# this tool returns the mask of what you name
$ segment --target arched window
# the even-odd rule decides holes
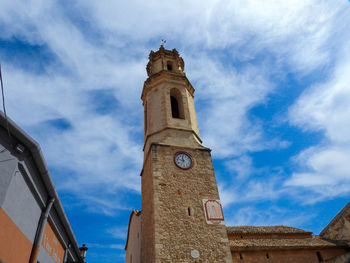
[[[175,118],[184,119],[184,113],[182,100],[182,96],[179,90],[174,88],[170,91],[170,97],[171,109],[172,117]]]

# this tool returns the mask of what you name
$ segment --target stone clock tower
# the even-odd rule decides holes
[[[193,98],[194,89],[184,73],[184,62],[175,49],[167,51],[162,45],[157,52],[151,51],[147,68],[148,79],[145,81],[142,96],[144,111],[144,162],[141,174],[142,182],[141,256],[141,263],[186,262],[222,262],[226,263],[232,262],[224,219],[213,167],[210,150],[202,145],[198,128]]]

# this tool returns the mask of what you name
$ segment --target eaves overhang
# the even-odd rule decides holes
[[[39,175],[43,182],[50,198],[55,198],[53,206],[57,213],[60,220],[64,227],[70,241],[70,243],[78,257],[79,262],[85,262],[79,257],[80,253],[78,244],[66,215],[64,211],[63,207],[56,190],[43,155],[39,144],[23,130],[12,120],[9,117],[5,118],[4,113],[0,111],[0,125],[3,129],[7,130],[8,128],[11,137],[10,140],[13,140],[23,145],[30,153],[39,172]]]

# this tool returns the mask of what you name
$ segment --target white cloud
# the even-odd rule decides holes
[[[295,159],[300,167],[300,172],[294,172],[291,178],[286,183],[286,185],[309,187],[313,189],[318,195],[315,201],[325,198],[345,194],[350,192],[350,176],[348,171],[350,170],[350,153],[349,149],[350,143],[350,109],[350,65],[347,53],[349,46],[345,45],[340,49],[338,62],[335,67],[335,71],[326,82],[312,87],[304,92],[290,110],[290,121],[302,129],[309,132],[318,131],[324,132],[325,138],[323,143],[317,146],[312,147],[299,154]]]
[[[254,202],[260,202],[270,200],[276,200],[281,197],[288,195],[287,189],[280,187],[281,178],[271,176],[264,178],[256,178],[247,180],[247,182],[240,181],[239,178],[234,177],[232,181],[234,180],[234,182],[222,184],[219,185],[220,198],[222,202],[223,206],[234,207],[232,206],[236,203],[246,204]],[[263,177],[263,175],[260,176]]]
[[[104,33],[104,37],[110,39],[112,34],[116,43],[120,43],[120,38],[126,38],[131,41],[143,42],[163,37],[167,38],[170,42],[181,42],[180,46],[189,47],[194,50],[201,46],[212,49],[219,49],[228,48],[232,50],[232,57],[244,59],[253,57],[261,52],[269,52],[276,55],[281,62],[289,64],[294,70],[310,70],[327,62],[332,54],[326,47],[328,42],[340,28],[338,18],[343,16],[347,3],[343,1],[321,1],[317,0],[301,1],[277,1],[273,0],[265,1],[254,0],[234,1],[223,0],[221,1],[178,1],[171,4],[157,1],[135,1],[127,2],[115,1],[111,3],[107,1],[81,1],[80,3],[99,29]]]
[[[228,170],[236,174],[237,178],[242,180],[249,178],[249,176],[250,176],[256,172],[254,168],[253,167],[252,158],[248,156],[244,155],[245,156],[241,156],[238,158],[228,161],[225,163]]]
[[[126,240],[127,236],[128,227],[123,227],[117,226],[119,227],[115,227],[113,228],[107,229],[107,232],[113,236],[114,237],[120,239]]]
[[[94,79],[87,72],[85,78],[74,77],[51,73],[37,75],[10,65],[5,64],[3,70],[8,114],[13,119],[40,143],[50,168],[59,167],[61,171],[65,170],[71,175],[53,174],[56,186],[61,191],[68,191],[76,196],[78,204],[81,200],[90,201],[89,210],[112,216],[118,210],[128,207],[124,200],[124,205],[120,207],[122,197],[115,193],[126,188],[135,193],[140,191],[140,179],[139,175],[142,163],[142,143],[136,141],[134,137],[136,132],[142,132],[142,126],[138,127],[142,117],[142,108],[138,95],[132,100],[118,91],[118,87],[110,86],[109,81],[122,82],[117,75],[111,75],[107,78]],[[91,104],[88,95],[90,89],[97,89],[100,85],[110,87],[116,95],[120,102],[120,109],[114,109],[109,115],[100,115],[95,112],[95,105]],[[63,119],[69,123],[70,127],[66,130],[57,129],[50,126],[47,122],[56,119]],[[123,86],[125,95],[129,91],[135,90]],[[97,189],[105,194],[96,194]],[[113,191],[115,196],[106,195]],[[124,113],[132,108],[134,112]],[[134,110],[139,108],[139,114]],[[133,123],[128,119],[133,117]]]
[[[227,226],[253,225],[259,226],[274,225],[282,225],[293,226],[297,227],[301,225],[306,224],[304,223],[310,221],[317,215],[310,213],[301,213],[298,210],[298,214],[292,209],[281,208],[272,205],[267,210],[265,207],[261,208],[254,206],[248,206],[243,208],[235,209],[233,213],[231,213],[230,218],[225,220]]]
[[[304,166],[305,160],[310,171],[303,173],[295,173],[292,180],[288,183],[291,185],[314,186],[333,186],[339,184],[350,183],[350,176],[348,172],[350,167],[349,160],[350,162],[350,151],[346,148],[340,148],[324,147],[323,149],[319,147],[314,147],[308,149],[302,153],[297,156],[298,163]]]
[[[142,161],[142,146],[134,143],[130,135],[134,128],[130,124],[126,124],[124,119],[119,116],[101,115],[92,112],[93,108],[88,100],[83,86],[77,82],[69,83],[70,79],[53,76],[33,76],[25,72],[9,68],[7,78],[7,89],[8,105],[10,116],[32,132],[33,136],[40,136],[45,155],[51,165],[63,166],[79,173],[79,180],[81,184],[95,184],[96,182],[113,183],[112,185],[123,187],[127,186],[134,189],[139,185],[138,170]],[[63,117],[73,126],[65,131],[52,129],[50,133],[42,133],[40,128],[51,129],[47,125],[42,122]],[[115,176],[121,173],[125,176]],[[124,179],[130,176],[130,180]]]
[[[230,67],[226,67],[218,62],[206,57],[202,53],[200,56],[190,59],[196,62],[190,66],[191,77],[196,87],[201,92],[197,94],[197,101],[203,101],[204,106],[198,113],[201,135],[205,145],[215,149],[214,154],[219,157],[223,157],[235,155],[239,155],[248,151],[257,151],[268,147],[269,142],[263,142],[264,133],[259,122],[252,123],[248,118],[247,112],[254,106],[263,102],[268,93],[272,91],[274,87],[264,78],[264,72],[259,71],[253,67],[239,73]]]
[[[230,172],[224,176],[219,173],[217,174],[220,199],[224,207],[230,207],[231,209],[238,204],[247,204],[258,203],[277,200],[284,197],[291,197],[288,187],[281,187],[284,181],[285,172],[282,167],[276,167],[272,168],[268,166],[257,168],[255,168],[250,157],[246,156],[241,156],[241,157],[226,161],[225,164],[228,168],[225,172]]]

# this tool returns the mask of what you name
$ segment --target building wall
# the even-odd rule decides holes
[[[4,211],[8,214],[11,219],[17,226],[26,236],[32,243],[34,240],[37,228],[41,214],[41,209],[38,204],[28,186],[22,173],[18,169],[14,174],[8,189],[6,197],[3,206]]]
[[[232,252],[232,259],[233,263],[264,263],[262,262],[271,263],[318,263],[320,262],[316,252],[319,252],[324,260],[330,259],[345,253],[344,249],[334,248],[336,249],[330,249],[314,250],[310,249],[292,250],[281,250],[259,251],[252,251]]]
[[[0,239],[5,242],[0,245],[0,258],[6,263],[28,262],[30,257],[41,214],[41,210],[29,187],[23,174],[16,168],[10,183],[8,185],[7,194],[1,209],[0,224],[1,234]],[[37,260],[42,263],[59,263],[63,262],[64,254],[65,250],[58,235],[49,222],[47,222],[44,231],[40,252]],[[21,253],[17,252],[21,249]]]
[[[350,203],[348,203],[338,214],[331,222],[321,233],[320,235],[324,238],[332,240],[345,242],[349,247],[350,245]]]
[[[332,258],[328,260],[325,260],[325,263],[346,263],[350,262],[350,252],[347,253],[333,258]]]
[[[195,162],[193,168],[185,171],[175,166],[173,159],[175,153],[183,148],[170,147],[166,146],[153,146],[151,174],[154,180],[152,185],[143,184],[142,198],[147,198],[146,187],[151,193],[153,185],[154,202],[154,225],[155,231],[147,229],[149,225],[153,228],[152,224],[145,223],[146,219],[143,213],[143,225],[142,223],[143,238],[147,238],[144,233],[146,232],[155,233],[155,251],[156,259],[152,261],[148,258],[145,262],[178,262],[199,262],[198,260],[205,262],[231,262],[231,255],[229,249],[226,228],[224,225],[210,225],[206,223],[202,203],[202,199],[219,199],[216,181],[209,151],[185,149],[191,154]],[[199,250],[200,258],[193,259],[190,254],[193,249]],[[192,212],[191,216],[188,215],[188,207],[190,207]],[[142,208],[142,212],[149,213],[146,208]],[[145,183],[152,184],[145,179]],[[143,199],[143,204],[147,200]]]
[[[32,159],[25,153],[22,157],[15,151],[11,153],[8,149],[10,148],[3,139],[0,128],[0,259],[4,263],[16,263],[29,262],[40,218],[48,200],[48,192]],[[65,230],[54,208],[50,211],[49,219],[54,224],[46,225],[44,236],[48,234],[48,226],[51,228],[51,237],[55,237],[60,248],[58,257],[51,253],[51,254],[41,246],[38,258],[38,261],[42,263],[52,263],[63,262],[65,247],[62,242],[68,245],[69,239]],[[78,259],[74,256],[76,261]]]
[[[58,236],[55,232],[50,222],[47,222],[47,223],[44,230],[43,237],[41,244],[41,251],[45,251],[47,255],[49,255],[52,261],[56,263],[58,263],[63,262],[65,249],[60,241]],[[40,254],[38,258],[39,262],[43,262],[45,261],[40,261]],[[45,253],[41,253],[44,254],[45,256]]]
[[[142,196],[141,204],[142,210],[142,218],[141,231],[142,235],[141,242],[141,255],[143,263],[153,263],[155,256],[155,244],[154,213],[154,197],[153,192],[154,186],[152,170],[152,159],[157,157],[153,153],[153,147],[152,147],[145,161],[142,174],[142,188],[141,186]]]
[[[189,85],[184,79],[173,79],[168,75],[166,76],[157,76],[157,79],[153,79],[151,83],[148,84],[150,88],[145,97],[144,103],[146,115],[147,128],[145,134],[146,137],[145,154],[147,153],[149,146],[152,142],[161,142],[173,145],[198,147],[202,144],[198,141],[199,133],[194,104],[192,95],[188,91],[186,87]],[[181,97],[180,99],[184,114],[184,119],[172,118],[171,104],[170,99],[171,90],[176,88]],[[189,131],[186,134],[185,130]]]
[[[323,260],[326,261],[334,259],[339,258],[339,256],[344,255],[346,254],[346,250],[341,248],[335,248],[333,249],[326,249],[318,250],[322,256]]]
[[[165,85],[163,89],[165,93],[166,99],[166,106],[165,104],[167,114],[167,118],[169,127],[181,129],[188,129],[194,131],[199,137],[199,131],[196,119],[196,115],[193,98],[186,88],[184,81],[178,81],[172,80]],[[171,104],[170,99],[170,93],[172,89],[176,89],[181,94],[181,98],[178,99],[181,100],[179,107],[182,105],[184,114],[184,119],[172,118]]]
[[[37,260],[38,261],[41,263],[56,263],[43,247],[41,245],[39,253]],[[61,262],[63,262],[62,260]]]
[[[17,166],[17,161],[1,144],[0,147],[0,197],[0,207],[2,207],[2,205],[5,200],[9,185],[10,184],[13,177],[13,175]]]
[[[18,160],[13,156],[7,150],[3,148],[0,155],[0,178],[1,178],[0,185],[0,242],[0,258],[6,263],[28,262],[31,254],[32,247],[41,213],[41,209],[32,194],[26,182],[25,178],[18,168]],[[21,253],[17,253],[20,249]]]
[[[191,127],[196,133],[198,136],[199,138],[200,136],[198,125],[195,108],[194,102],[194,98],[193,97],[186,88],[185,93],[186,91],[186,96],[188,107],[190,117]]]
[[[134,211],[133,214],[129,227],[128,239],[128,243],[126,253],[126,263],[141,263],[141,218],[142,218],[141,214],[136,215]]]
[[[165,100],[165,95],[163,91],[163,85],[159,85],[158,88],[154,88],[147,93],[147,100],[146,98],[147,104],[147,134],[151,134],[158,131],[163,129],[166,125],[166,115],[165,111],[160,110],[164,108]]]
[[[14,263],[29,262],[30,255],[32,247],[32,243],[20,229],[16,225],[12,220],[1,207],[0,210],[0,259],[4,263]]]

